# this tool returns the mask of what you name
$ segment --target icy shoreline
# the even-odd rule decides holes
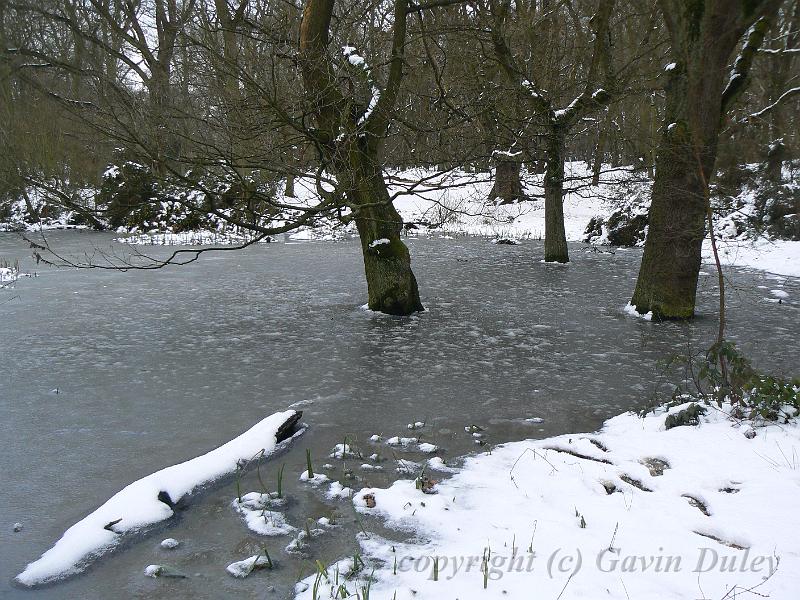
[[[336,598],[342,583],[352,594],[368,586],[370,598],[398,599],[452,597],[527,598],[534,587],[538,597],[677,598],[724,598],[750,590],[777,600],[794,598],[800,586],[800,550],[796,540],[800,519],[796,508],[800,495],[800,427],[797,423],[757,425],[735,419],[725,410],[710,407],[698,426],[664,427],[665,417],[687,407],[660,409],[643,418],[630,413],[610,419],[599,432],[504,444],[487,453],[468,458],[456,475],[434,486],[434,494],[424,492],[411,480],[399,480],[387,489],[365,488],[352,499],[357,511],[379,517],[387,526],[411,533],[412,539],[404,543],[389,542],[371,534],[359,536],[364,566],[353,569],[353,559],[328,567],[327,572],[306,578],[295,587],[299,599],[322,598]]]

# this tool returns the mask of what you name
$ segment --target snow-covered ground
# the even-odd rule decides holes
[[[774,240],[762,238],[754,240],[743,239],[727,240],[721,240],[717,242],[721,264],[726,265],[756,269],[779,275],[800,277],[800,241]],[[703,261],[710,263],[714,261],[710,240],[706,239],[703,246]]]
[[[296,584],[298,599],[345,598],[343,591],[375,599],[526,598],[710,599],[764,597],[792,600],[800,593],[800,513],[796,510],[800,497],[800,426],[796,424],[752,424],[732,418],[728,409],[709,408],[699,425],[665,428],[665,419],[685,406],[657,410],[644,418],[629,413],[613,418],[598,433],[565,435],[547,439],[510,443],[467,459],[456,475],[430,487],[437,474],[427,471],[428,483],[402,479],[386,489],[364,488],[353,497],[356,511],[376,516],[413,537],[405,543],[390,542],[374,534],[360,534],[361,557],[349,557]]]
[[[9,231],[42,231],[64,229],[86,229],[87,225],[77,224],[82,221],[81,214],[71,210],[60,210],[48,211],[50,192],[32,187],[25,190],[28,196],[27,202],[22,198],[11,201],[6,205],[0,204],[0,213],[6,212],[7,216],[0,224],[0,232]],[[79,188],[72,193],[70,199],[73,203],[89,207],[94,207],[94,200],[97,190],[90,188]],[[31,215],[31,207],[36,213],[38,218]],[[58,184],[52,183],[54,189],[58,189]]]
[[[446,235],[467,235],[524,239],[544,237],[544,208],[542,175],[524,174],[525,191],[532,200],[516,204],[498,205],[485,202],[493,184],[488,174],[455,172],[447,175],[432,178],[429,172],[416,170],[395,174],[391,180],[390,192],[399,194],[394,203],[406,223],[428,222],[436,226],[436,231]],[[597,187],[587,186],[592,176],[584,162],[573,162],[566,165],[567,194],[564,199],[565,226],[568,241],[581,241],[586,227],[593,216],[610,214],[614,207],[610,200],[614,195],[614,189],[620,182],[635,180],[636,176],[626,169],[608,170]],[[425,185],[414,186],[414,181],[426,180]]]

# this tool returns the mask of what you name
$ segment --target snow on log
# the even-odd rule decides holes
[[[24,586],[33,586],[54,581],[83,571],[91,561],[116,546],[125,536],[174,516],[175,505],[199,487],[236,471],[239,466],[252,459],[270,455],[305,429],[296,427],[303,412],[290,410],[276,413],[264,419],[238,437],[203,455],[163,469],[132,483],[113,496],[96,510],[68,529],[52,548],[26,567],[15,579]]]

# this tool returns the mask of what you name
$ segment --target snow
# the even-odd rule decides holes
[[[173,538],[165,538],[160,544],[161,548],[170,550],[176,548],[180,545],[179,541]]]
[[[441,472],[446,472],[453,473],[458,472],[458,470],[445,464],[445,463],[441,457],[431,457],[427,462],[428,467],[434,470]]]
[[[523,79],[522,84],[523,88],[527,90],[532,98],[537,99],[541,96],[535,91],[535,87],[532,82],[527,79]]]
[[[114,547],[128,534],[155,524],[173,516],[173,509],[157,497],[165,492],[172,503],[176,503],[199,487],[235,471],[240,464],[260,455],[267,456],[276,450],[276,432],[296,411],[277,412],[264,419],[239,436],[206,454],[155,472],[127,486],[86,517],[68,529],[52,548],[26,567],[16,578],[17,583],[28,586],[50,582],[83,571],[93,559]]]
[[[775,274],[800,277],[800,241],[772,240],[762,238],[755,240],[718,240],[717,244],[721,263],[725,265],[756,269]],[[703,261],[708,262],[713,262],[713,254],[710,242],[707,238],[703,245]]]
[[[425,442],[426,443],[419,443],[418,450],[423,453],[433,453],[438,451],[439,447],[433,444]]]
[[[11,268],[7,267],[0,267],[0,284],[7,284],[12,283],[16,281],[18,277],[18,273],[16,269]]]
[[[554,120],[558,121],[564,117],[570,112],[574,110],[579,101],[582,96],[576,96],[568,106],[563,109],[556,110],[553,114]],[[602,92],[602,90],[598,90],[592,97],[594,98],[596,94]]]
[[[254,570],[261,568],[267,568],[271,567],[271,560],[264,555],[255,555],[241,561],[235,562],[230,564],[226,567],[226,571],[232,576],[238,578],[245,578]]]
[[[374,465],[367,463],[365,463],[360,465],[359,469],[366,471],[380,471],[384,470],[382,466],[378,465]]]
[[[387,439],[385,443],[390,446],[399,446],[406,447],[410,445],[418,442],[418,438],[412,437],[404,437],[394,436],[394,437]]]
[[[524,192],[533,200],[514,204],[494,205],[486,201],[492,186],[491,174],[458,171],[436,176],[422,168],[393,173],[389,180],[390,194],[401,193],[393,203],[405,222],[428,222],[437,226],[428,230],[423,226],[416,232],[422,236],[428,231],[444,237],[468,235],[519,241],[543,238],[545,228],[543,175],[522,171]],[[597,188],[585,187],[587,180],[591,178],[591,170],[587,164],[578,161],[565,163],[566,178],[564,204],[566,234],[568,241],[581,241],[588,223],[594,216],[611,214],[614,205],[605,199],[614,197],[620,183],[637,177],[627,169],[605,171]],[[411,183],[422,177],[429,177],[425,183],[410,189]]]
[[[331,500],[336,499],[349,499],[353,495],[353,491],[351,488],[343,486],[341,483],[335,481],[331,483],[331,485],[326,493],[326,497]]]
[[[155,231],[123,236],[114,240],[118,242],[134,245],[185,246],[216,245],[239,245],[254,240],[258,235],[257,233],[231,229],[224,231],[208,231],[204,230],[175,233],[166,231]],[[257,243],[269,243],[273,241],[274,237],[266,237]]]
[[[677,68],[677,63],[673,62],[667,64],[664,69],[665,72],[669,72]]]
[[[358,126],[363,125],[373,112],[381,96],[381,91],[375,84],[373,80],[371,70],[365,59],[358,53],[356,48],[352,46],[347,45],[342,47],[342,51],[343,55],[351,66],[361,69],[364,73],[371,89],[371,96],[367,108],[357,121]]]
[[[522,151],[512,152],[513,151],[494,150],[491,155],[495,158],[507,159],[511,159],[516,158],[522,155]]]
[[[302,472],[299,478],[300,481],[306,482],[311,484],[315,486],[320,485],[331,480],[327,475],[320,473],[314,473],[313,475],[309,475],[308,469],[307,471]]]
[[[340,459],[350,457],[360,457],[360,453],[354,447],[349,444],[345,443],[339,443],[334,446],[333,450],[329,456],[331,458],[335,458]]]
[[[416,475],[421,469],[420,464],[413,461],[408,460],[404,459],[397,460],[396,472],[405,475]]]
[[[271,507],[279,506],[282,502],[277,502],[270,495],[256,492],[251,492],[233,500],[232,506],[243,518],[247,527],[252,531],[260,535],[269,536],[278,536],[292,534],[297,529],[286,522],[285,516],[279,512],[267,509]]]
[[[391,243],[389,239],[385,238],[382,238],[374,240],[368,244],[370,248],[374,248],[381,245],[388,245]]]
[[[623,311],[628,315],[634,317],[648,321],[652,320],[653,315],[652,311],[643,314],[638,312],[637,308],[629,303],[623,307]]]
[[[188,576],[176,569],[167,565],[150,564],[145,568],[144,573],[146,576],[154,578],[185,578]]]
[[[403,544],[371,534],[358,536],[365,567],[342,582],[352,594],[371,576],[370,598],[528,598],[533,585],[537,597],[636,599],[746,597],[744,590],[755,586],[760,598],[794,599],[800,586],[800,555],[796,537],[800,527],[800,472],[797,456],[800,432],[798,424],[743,423],[729,415],[730,407],[710,407],[698,426],[664,427],[665,416],[686,407],[686,403],[669,409],[660,408],[643,418],[629,412],[607,421],[601,431],[593,434],[572,434],[495,446],[491,453],[469,457],[455,476],[434,485],[433,494],[420,491],[414,481],[400,479],[388,488],[364,488],[352,498],[358,512],[379,517],[387,526],[407,532],[412,538]],[[313,577],[303,580],[295,590],[297,599],[312,598]],[[330,598],[339,592],[323,580],[318,598]],[[438,578],[432,571],[437,556]]]
[[[161,569],[160,565],[148,565],[144,571],[145,575],[149,577],[157,577]]]

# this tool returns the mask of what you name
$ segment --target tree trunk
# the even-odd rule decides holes
[[[608,119],[604,119],[600,124],[597,140],[594,150],[591,185],[595,187],[599,185],[603,159],[605,155],[605,151],[608,123]]]
[[[694,316],[697,286],[707,213],[704,181],[708,181],[714,172],[719,134],[723,119],[734,98],[744,88],[750,59],[760,43],[767,25],[765,20],[752,30],[731,75],[728,70],[730,56],[746,29],[760,17],[754,10],[736,5],[740,13],[724,0],[704,0],[703,10],[688,12],[680,10],[677,0],[662,0],[662,8],[670,33],[674,63],[666,89],[665,125],[659,144],[649,218],[649,229],[635,291],[631,302],[642,315],[652,311],[654,319],[685,319]],[[775,2],[761,2],[764,13],[778,8]]]
[[[491,203],[499,199],[499,204],[507,204],[527,200],[527,197],[523,190],[520,174],[522,165],[521,161],[505,156],[496,156],[496,170],[494,183],[488,198]]]
[[[40,215],[38,210],[33,206],[26,188],[24,182],[21,182],[21,194],[24,200],[29,216],[30,222],[36,224],[40,222]]]
[[[565,141],[565,132],[558,128],[553,128],[548,135],[546,149],[547,164],[544,177],[545,205],[545,262],[553,262],[568,263],[569,259],[565,230],[563,205],[564,163]]]
[[[284,192],[284,196],[293,198],[296,197],[295,190],[295,178],[294,174],[288,174],[286,178],[285,188]]]
[[[355,220],[361,243],[368,290],[368,306],[372,310],[395,315],[407,315],[424,310],[420,300],[416,279],[412,271],[409,251],[401,239],[402,219],[392,204],[386,185],[379,171],[371,173],[359,173],[351,189],[347,192],[348,200],[355,213]]]
[[[787,157],[786,147],[782,139],[778,139],[768,147],[765,174],[767,179],[772,183],[779,184],[782,182],[782,172],[783,162]]]
[[[334,0],[307,0],[300,29],[300,58],[305,90],[311,101],[312,111],[318,127],[316,135],[325,157],[336,172],[339,188],[343,191],[356,223],[361,242],[368,288],[368,307],[373,310],[396,315],[406,315],[423,310],[416,281],[411,268],[409,251],[401,240],[402,220],[392,204],[380,167],[381,144],[386,135],[403,76],[403,50],[406,38],[406,19],[408,4],[405,0],[395,0],[392,51],[387,82],[373,110],[364,121],[352,122],[350,101],[342,95],[327,55],[330,25],[333,14]],[[340,125],[349,118],[358,134],[339,138]]]
[[[643,314],[652,311],[656,319],[682,319],[694,316],[697,284],[701,263],[701,253],[704,236],[706,208],[697,160],[693,153],[688,130],[674,126],[671,131],[665,131],[659,146],[649,219],[649,230],[632,304]]]
[[[159,63],[156,67],[152,67],[152,73],[148,85],[150,104],[150,114],[151,120],[149,133],[155,155],[152,167],[155,174],[159,177],[164,177],[167,172],[168,155],[175,154],[174,131],[169,127],[170,87],[170,66]]]

